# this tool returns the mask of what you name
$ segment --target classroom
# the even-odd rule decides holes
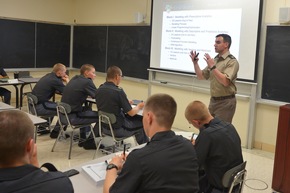
[[[42,22],[55,24],[83,26],[131,26],[146,27],[150,26],[151,20],[151,12],[152,0],[105,0],[52,0],[48,1],[42,0],[0,0],[0,19],[10,19],[24,21]],[[260,29],[258,36],[259,50],[257,51],[258,63],[256,67],[257,73],[256,80],[251,82],[237,80],[237,106],[233,122],[241,138],[242,146],[247,149],[256,149],[271,153],[275,153],[276,141],[280,106],[287,104],[286,102],[264,99],[262,96],[264,62],[266,42],[266,33],[267,25],[279,25],[279,8],[284,7],[290,7],[290,0],[264,0],[262,4],[262,11]],[[184,116],[184,110],[189,102],[193,100],[199,100],[208,105],[210,97],[208,84],[202,81],[197,80],[194,75],[184,76],[149,70],[149,76],[148,80],[125,76],[121,86],[130,98],[145,100],[151,95],[156,93],[163,92],[168,94],[174,97],[178,105],[177,114],[173,126],[176,130],[196,132],[188,123]],[[44,68],[26,68],[25,71],[29,71],[31,76],[36,77],[41,77],[52,70],[46,67]],[[103,69],[99,71],[96,66],[96,78],[94,82],[97,87],[105,81],[105,74]],[[72,59],[72,55],[70,55],[69,73],[71,77],[79,73],[78,68],[73,68]],[[22,71],[22,68],[4,68],[11,78],[15,71]],[[15,89],[11,86],[7,87],[12,93],[12,105],[15,95]],[[177,81],[170,84],[170,79],[176,79]],[[183,85],[184,82],[192,84],[194,86]],[[25,91],[29,91],[29,87],[24,87]],[[140,14],[143,21],[140,22]],[[74,49],[70,47],[70,52]],[[164,82],[169,82],[168,84],[164,84]]]

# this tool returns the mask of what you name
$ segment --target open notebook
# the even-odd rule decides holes
[[[84,171],[95,181],[97,185],[102,185],[105,179],[106,173],[106,168],[108,164],[109,162],[110,164],[111,159],[109,159],[103,162],[82,166],[83,171]],[[120,155],[124,152],[119,152],[114,155]],[[126,154],[130,153],[130,150],[126,150]]]
[[[86,166],[82,166],[82,170],[86,172],[92,179],[93,180],[95,181],[97,185],[99,185],[103,184],[106,174],[106,168],[108,164],[105,162],[100,162],[100,163],[85,165]]]

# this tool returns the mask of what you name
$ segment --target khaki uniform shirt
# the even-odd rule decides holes
[[[236,90],[235,82],[237,78],[237,73],[239,69],[239,64],[236,58],[228,51],[223,55],[220,57],[217,55],[214,59],[216,67],[217,71],[218,70],[226,76],[230,81],[231,82],[229,86],[227,86],[227,87],[223,85],[217,80],[212,71],[207,67],[201,71],[205,79],[210,80],[210,88],[211,96],[215,97],[226,96],[236,94],[237,88]]]

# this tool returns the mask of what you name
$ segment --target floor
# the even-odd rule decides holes
[[[271,188],[272,177],[273,167],[274,155],[275,154],[254,149],[243,149],[243,154],[244,158],[247,162],[247,175],[243,192],[246,193],[251,193],[255,192],[264,193],[269,193],[273,192]],[[58,143],[56,147],[54,152],[51,152],[51,149],[55,140],[50,138],[47,134],[46,135],[38,136],[37,141],[39,162],[42,164],[46,162],[50,162],[54,164],[58,169],[64,171],[71,167],[87,162],[92,160],[95,150],[85,150],[82,148],[77,146],[77,144],[74,145],[72,151],[72,156],[70,160],[68,158],[68,152],[69,142],[68,140],[64,140]],[[96,157],[103,156],[103,153],[98,152]]]

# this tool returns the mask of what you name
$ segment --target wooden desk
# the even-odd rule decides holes
[[[290,192],[290,147],[290,104],[280,106],[279,113],[278,129],[277,131],[276,146],[274,164],[272,182],[272,188],[276,191],[285,193]]]
[[[44,119],[33,115],[26,112],[25,112],[29,117],[32,121],[35,126],[42,124],[47,122],[48,121]]]
[[[38,82],[40,78],[19,78],[17,82],[10,83],[8,82],[0,82],[0,87],[3,86],[14,86],[15,90],[15,96],[16,104],[16,108],[22,107],[22,101],[23,103],[22,99],[23,89],[25,85],[33,83],[37,83]],[[19,93],[18,85],[22,85],[20,87],[20,96]],[[20,100],[20,104],[19,106],[19,102]],[[20,99],[21,96],[21,101]]]
[[[86,105],[92,107],[92,104],[96,104],[96,103],[95,99],[87,97],[89,98],[86,99],[88,104]],[[139,112],[137,114],[137,115],[142,116],[143,116],[143,109],[139,110]],[[136,107],[136,105],[132,105],[131,104],[132,108]]]
[[[22,111],[26,113],[33,123],[35,127],[34,134],[34,141],[36,144],[37,134],[37,128],[38,128],[37,126],[39,125],[47,122],[48,121],[44,119],[33,115],[28,113],[24,111]],[[0,103],[0,111],[13,110],[20,110],[20,109],[13,107],[9,105],[7,106],[10,106],[12,108],[10,108],[6,106],[8,105],[4,103],[5,105],[1,104],[1,102]],[[1,109],[1,105],[2,105],[4,106],[2,106],[3,108]]]
[[[0,110],[4,110],[15,109],[16,107],[9,105],[3,102],[0,102]]]
[[[25,112],[27,114],[32,121],[35,126],[39,125],[40,124],[46,123],[48,121],[46,120],[41,118],[28,113],[24,111],[22,112]],[[13,110],[20,110],[18,109],[17,108],[6,104],[2,102],[0,102],[0,111]]]
[[[23,83],[22,81],[18,81],[13,83],[5,82],[0,82],[0,87],[3,86],[14,86],[15,90],[15,96],[16,104],[16,108],[20,107],[19,106],[19,92],[18,85],[22,85]]]

